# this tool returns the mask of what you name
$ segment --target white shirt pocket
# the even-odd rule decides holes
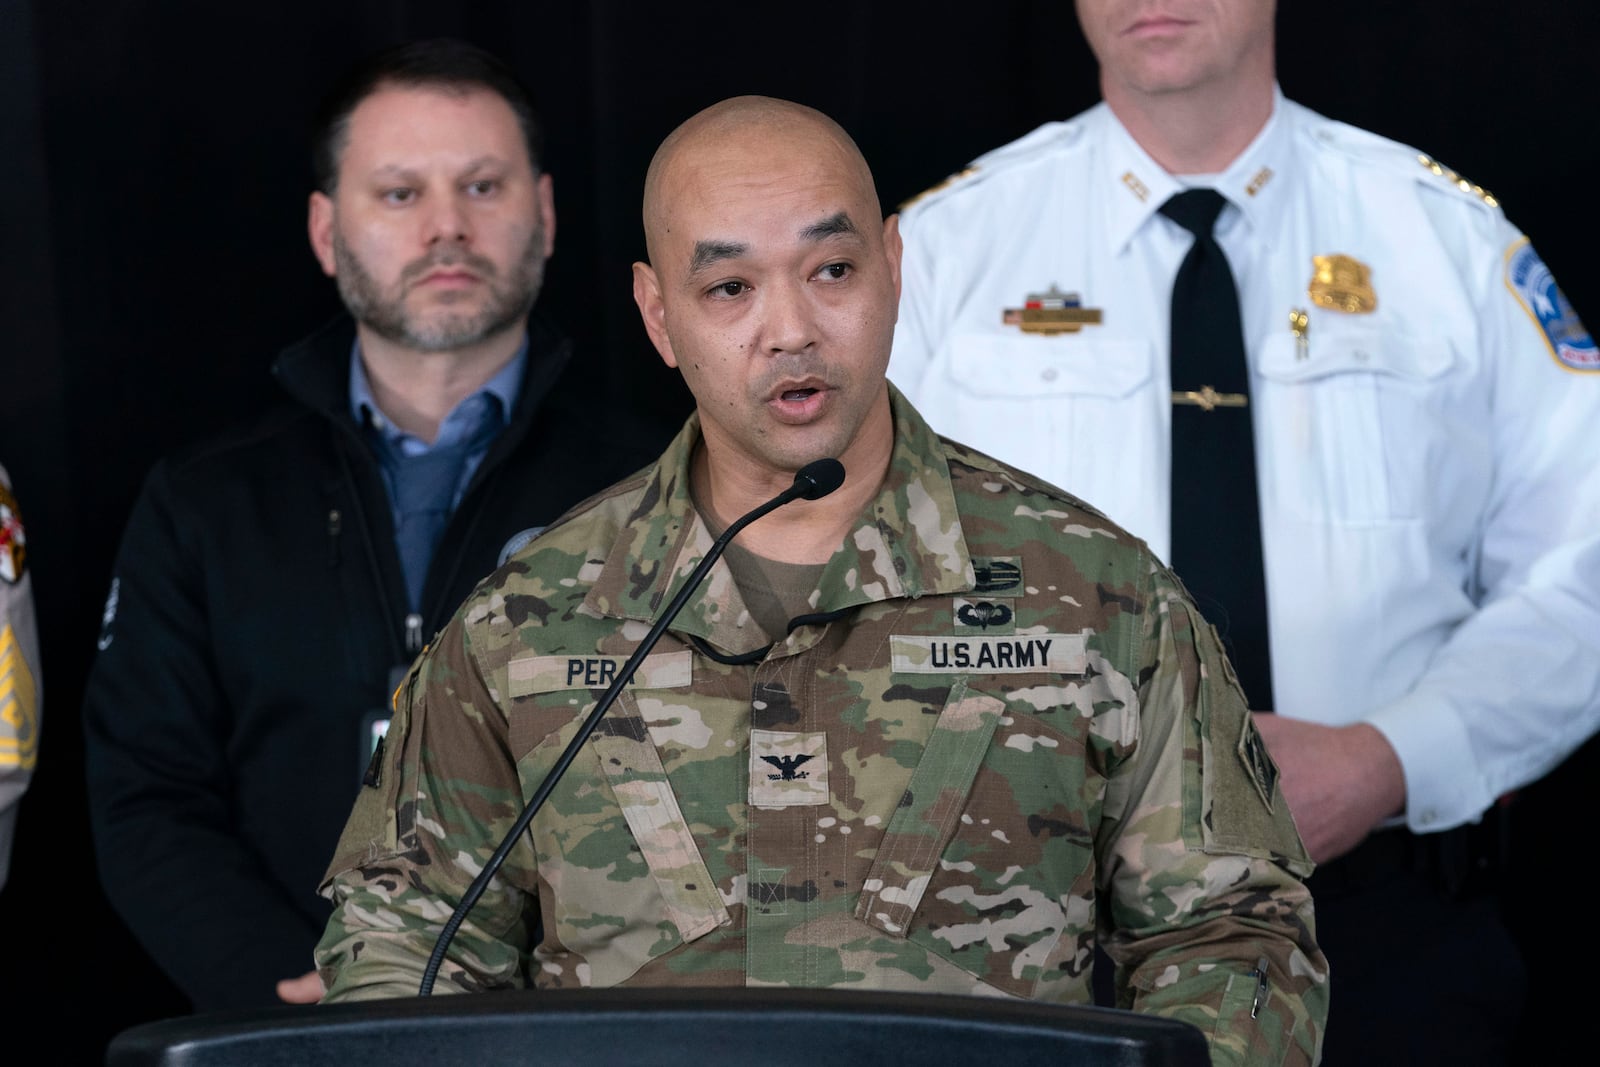
[[[1262,344],[1258,369],[1263,380],[1257,417],[1258,460],[1265,504],[1295,519],[1346,524],[1369,524],[1421,519],[1426,513],[1428,467],[1437,416],[1438,384],[1455,361],[1450,343],[1346,322],[1318,336],[1314,322],[1312,335],[1305,347],[1290,333],[1267,335]]]
[[[943,381],[918,403],[936,430],[1038,476],[1078,496],[1134,529],[1135,521],[1153,522],[1148,503],[1140,499],[1153,480],[1165,477],[1163,402],[1166,388],[1152,389],[1156,354],[1148,340],[1094,335],[1092,326],[1079,333],[1054,336],[986,333],[959,334],[951,337]]]

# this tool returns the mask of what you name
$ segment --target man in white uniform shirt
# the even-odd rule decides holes
[[[1242,471],[1254,492],[1251,507],[1214,516],[1223,541],[1259,539],[1262,640],[1219,611],[1292,809],[1320,871],[1311,881],[1333,985],[1325,1063],[1502,1061],[1521,1006],[1521,963],[1478,879],[1493,862],[1477,824],[1501,796],[1543,775],[1594,731],[1600,716],[1600,352],[1536,254],[1487,192],[1415,150],[1317,115],[1285,99],[1275,86],[1273,0],[1078,0],[1078,18],[1101,66],[1102,105],[994,151],[905,210],[904,295],[889,374],[939,431],[1063,485],[1144,538],[1193,585],[1171,525],[1173,474],[1214,457],[1173,437],[1183,419],[1240,418],[1254,455],[1216,459],[1219,486]],[[1245,369],[1235,390],[1219,390],[1169,357],[1182,326],[1174,282],[1200,240],[1161,209],[1191,187],[1221,194],[1213,233],[1236,283]]]

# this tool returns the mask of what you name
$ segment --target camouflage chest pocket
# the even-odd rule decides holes
[[[956,680],[869,870],[856,911],[858,921],[931,951],[990,985],[1018,996],[1039,996],[1053,984],[1078,980],[1092,949],[1062,935],[1069,928],[1093,931],[1092,844],[1083,816],[1087,809],[1067,767],[1082,767],[1083,744],[1025,711],[1014,690],[1006,697],[973,690],[966,679]],[[1058,691],[1058,679],[1046,686],[1022,688]]]
[[[591,740],[602,769],[672,921],[683,941],[691,940],[732,921],[698,848],[668,778],[659,754],[631,698],[626,696],[618,704],[627,704],[630,714],[614,719],[623,728],[607,736],[598,736]]]
[[[587,745],[598,765],[598,776],[582,752],[551,798],[548,817],[542,813],[533,826],[541,877],[552,889],[546,912],[559,947],[587,964],[590,984],[601,988],[622,983],[644,964],[731,921],[719,891],[699,851],[631,691],[623,693]],[[542,767],[553,765],[579,725],[543,743],[524,760],[525,781],[531,789],[542,779]]]

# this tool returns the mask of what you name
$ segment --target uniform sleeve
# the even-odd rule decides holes
[[[215,670],[201,551],[184,529],[165,465],[151,475],[133,511],[120,549],[100,645],[86,688],[84,718],[90,812],[100,878],[109,900],[146,950],[201,1011],[276,1003],[275,982],[305,973],[312,963],[303,953],[316,933],[270,876],[234,818],[227,745],[232,709]]]
[[[33,606],[31,574],[27,570],[25,537],[21,517],[4,471],[0,469],[0,888],[7,880],[19,800],[29,784],[37,759],[42,691],[36,623]]]
[[[459,614],[418,664],[400,690],[385,745],[360,794],[321,889],[335,907],[315,954],[329,1002],[414,996],[441,931],[472,882],[521,813],[523,799],[515,762],[508,751],[505,717],[482,678]],[[535,861],[525,835],[463,922],[437,975],[436,993],[524,987],[537,890]]]
[[[1246,703],[1215,636],[1163,571],[1156,573],[1156,595],[1147,599],[1139,669],[1139,734],[1131,756],[1111,773],[1100,850],[1103,860],[1102,889],[1111,903],[1105,947],[1116,963],[1120,1006],[1190,1022],[1207,1036],[1214,1064],[1314,1064],[1319,1052],[1328,1009],[1327,963],[1315,941],[1312,902],[1301,880],[1311,866],[1278,785],[1276,771],[1246,709]]]
[[[1501,795],[1540,778],[1600,727],[1600,432],[1600,366],[1593,341],[1527,241],[1498,213],[1483,212],[1477,220],[1487,233],[1435,220],[1440,233],[1453,235],[1458,261],[1471,263],[1481,352],[1465,354],[1480,363],[1480,387],[1491,392],[1493,415],[1487,427],[1495,457],[1490,496],[1482,510],[1478,540],[1468,549],[1476,564],[1470,595],[1477,607],[1457,626],[1410,693],[1367,716],[1392,744],[1405,771],[1408,825],[1415,831],[1440,831],[1475,819]]]

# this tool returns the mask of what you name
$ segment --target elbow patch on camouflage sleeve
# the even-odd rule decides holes
[[[320,894],[331,899],[333,880],[342,873],[394,855],[401,851],[401,789],[414,789],[417,779],[415,727],[421,720],[423,707],[414,701],[423,659],[417,660],[394,696],[394,706],[389,728],[373,760],[319,888]]]
[[[1201,758],[1198,765],[1201,839],[1205,851],[1236,853],[1273,860],[1303,878],[1313,866],[1293,822],[1279,784],[1279,773],[1259,734],[1214,628],[1186,605],[1202,673],[1195,708]]]

